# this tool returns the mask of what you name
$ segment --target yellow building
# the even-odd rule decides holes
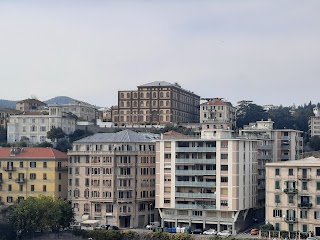
[[[26,148],[0,148],[0,204],[8,205],[31,196],[38,196],[39,194],[57,197],[66,198],[67,196],[67,169],[68,155],[52,148],[44,148],[28,147]]]

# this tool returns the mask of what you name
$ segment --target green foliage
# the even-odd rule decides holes
[[[72,148],[72,146],[68,140],[64,139],[60,139],[57,143],[55,149],[56,149],[62,152],[67,152],[69,148],[70,149]]]
[[[69,140],[71,143],[75,141],[88,136],[93,135],[93,133],[92,132],[79,129],[75,130],[72,134],[69,135]]]
[[[186,135],[192,135],[193,133],[193,129],[184,127],[182,126],[166,125],[168,126],[166,126],[162,129],[155,129],[157,130],[150,129],[152,132],[157,134],[169,132],[169,131],[173,131]]]
[[[61,199],[56,199],[52,197],[46,196],[40,196],[38,197],[29,197],[21,202],[16,204],[12,207],[9,215],[9,219],[12,224],[17,232],[21,232],[21,234],[32,234],[38,231],[42,232],[49,229],[56,230],[67,227],[72,223],[73,219],[73,211],[69,202]]]
[[[310,138],[310,146],[313,150],[318,151],[320,150],[320,137],[318,136],[314,136]]]
[[[270,231],[274,230],[274,227],[271,223],[268,223],[263,225],[260,227],[261,232],[262,231]]]
[[[238,128],[242,128],[244,125],[248,125],[248,124],[259,120],[268,118],[268,114],[267,113],[263,108],[262,106],[252,103],[252,101],[248,101],[244,100],[239,102],[237,113],[237,123],[236,123]]]
[[[1,126],[0,127],[0,142],[6,142],[7,140],[7,129]]]
[[[56,141],[65,137],[66,135],[62,129],[60,127],[56,128],[55,127],[53,128],[49,131],[47,133],[47,138],[51,140],[52,141]]]
[[[0,223],[0,240],[11,240],[16,238],[16,236],[14,228],[12,224],[8,223]]]
[[[50,143],[45,141],[46,142],[42,142],[42,143],[36,145],[35,147],[42,147],[44,148],[49,147],[47,148],[51,148],[54,146]]]

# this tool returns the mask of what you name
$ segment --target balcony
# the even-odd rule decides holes
[[[66,166],[59,166],[61,167],[56,167],[55,170],[58,171],[68,171],[68,167]]]
[[[266,160],[267,159],[273,159],[273,155],[258,155],[258,159]]]
[[[281,140],[290,140],[290,136],[281,136]]]
[[[291,146],[289,145],[281,145],[281,150],[290,150],[291,148]]]
[[[19,183],[26,183],[27,180],[24,178],[18,178],[14,180],[16,181],[14,182]]]
[[[214,193],[190,193],[180,192],[176,192],[175,195],[175,197],[190,198],[216,198],[216,194]]]
[[[290,158],[290,156],[288,155],[281,155],[281,160],[289,160]]]
[[[176,147],[176,152],[216,152],[216,147]]]
[[[216,170],[176,170],[176,175],[194,175],[192,176],[197,175],[216,175]]]
[[[297,207],[304,209],[308,209],[312,208],[312,203],[301,203],[297,205],[299,206]]]
[[[175,208],[178,209],[189,209],[206,210],[212,210],[216,209],[216,205],[206,205],[190,204],[175,204]]]
[[[298,193],[298,189],[290,188],[285,188],[284,191],[285,193],[290,194],[297,194]]]
[[[7,167],[3,167],[3,170],[6,171],[16,171],[16,167],[8,166]]]
[[[133,178],[133,175],[128,175],[120,174],[116,176],[118,177],[116,178],[126,179]]]
[[[284,220],[286,221],[284,222],[291,223],[297,223],[297,218],[290,217],[286,217]]]
[[[269,150],[273,149],[273,146],[271,145],[262,145],[258,147],[258,149],[265,150]]]
[[[132,167],[133,165],[133,163],[117,163],[117,166],[122,167]]]
[[[133,200],[133,198],[117,198],[117,202],[132,202]]]
[[[310,175],[306,174],[308,175],[301,174],[303,175],[298,175],[298,179],[301,180],[310,180]]]
[[[175,185],[177,186],[188,187],[214,187],[216,186],[216,182],[203,182],[187,181],[176,181]]]
[[[216,164],[216,159],[176,159],[176,163],[191,164]]]
[[[133,190],[133,187],[131,186],[117,186],[117,190],[121,191],[128,190]]]

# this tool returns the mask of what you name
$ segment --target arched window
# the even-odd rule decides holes
[[[87,198],[89,198],[89,194],[90,194],[88,187],[87,189],[85,189],[84,193],[84,197]]]
[[[146,101],[146,106],[149,107],[149,101]]]
[[[163,101],[160,101],[160,106],[163,106]]]
[[[166,114],[170,114],[170,110],[166,110]]]
[[[140,93],[140,98],[144,98],[144,93]]]
[[[167,114],[166,118],[166,121],[169,122],[169,116]]]
[[[170,105],[170,101],[166,101],[166,106],[169,106]]]
[[[156,92],[153,92],[153,98],[157,98],[157,96]]]
[[[121,93],[120,96],[122,98],[124,98],[124,93]]]
[[[122,100],[120,103],[121,108],[122,107],[124,107],[124,102]]]
[[[157,105],[157,102],[155,101],[154,100],[152,105],[155,106]]]
[[[140,107],[143,107],[144,106],[143,101],[140,101]]]
[[[163,114],[163,110],[160,110],[160,114]]]
[[[146,96],[146,98],[150,98],[150,95],[147,91]]]
[[[80,198],[80,194],[79,189],[75,189],[74,192],[74,197],[78,198],[79,196]]]
[[[163,98],[164,96],[163,92],[160,92],[160,97]]]
[[[160,119],[161,123],[163,120],[163,116],[161,114]]]
[[[133,104],[134,107],[137,107],[137,101],[134,101]]]
[[[127,107],[130,107],[130,101],[127,101]]]
[[[127,93],[127,98],[130,98],[130,93]]]
[[[170,97],[170,93],[168,92],[166,92],[166,97]]]

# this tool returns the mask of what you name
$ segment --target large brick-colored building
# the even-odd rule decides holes
[[[199,113],[200,97],[192,92],[184,89],[177,83],[173,84],[163,81],[157,81],[138,86],[138,90],[120,91],[118,93],[118,105],[117,109],[113,109],[113,122],[114,122],[120,125],[141,124],[160,124],[164,125],[172,123],[192,123],[199,122]]]

